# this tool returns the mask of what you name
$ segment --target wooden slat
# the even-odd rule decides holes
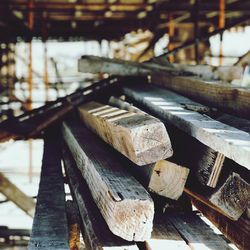
[[[68,242],[68,230],[66,214],[64,186],[61,163],[61,159],[60,138],[55,130],[45,135],[44,148],[41,177],[39,187],[36,210],[32,228],[32,233],[28,248],[29,250],[38,249],[44,249],[48,250],[57,249],[63,250],[69,249]]]
[[[0,172],[0,193],[2,193],[6,198],[14,203],[21,209],[30,216],[33,217],[34,217],[35,207],[35,203],[31,197],[29,197],[23,192],[6,177]]]
[[[126,249],[133,250],[138,249],[135,243],[126,241],[115,235],[111,232],[101,214],[92,197],[89,189],[85,180],[81,177],[81,173],[77,168],[76,164],[68,148],[65,145],[63,148],[63,155],[64,165],[69,181],[71,191],[78,205],[79,210],[83,225],[83,233],[84,241],[88,249],[106,249],[104,250],[113,249],[122,250]],[[78,184],[81,183],[81,185]]]
[[[219,122],[196,112],[187,109],[183,103],[188,103],[188,99],[169,91],[157,88],[150,85],[139,85],[141,86],[129,87],[125,87],[124,92],[127,96],[148,108],[153,114],[159,117],[182,130],[214,150],[223,154],[227,157],[242,165],[248,169],[250,169],[250,135],[247,133]]]
[[[193,77],[175,77],[169,76],[165,77],[158,74],[152,74],[152,83],[162,86],[169,89],[207,105],[218,108],[226,112],[232,113],[238,116],[249,118],[250,116],[250,89],[237,87],[227,84],[205,81],[201,79]]]
[[[204,216],[208,218],[226,237],[236,245],[239,249],[246,250],[250,249],[250,221],[246,214],[246,213],[241,216],[238,221],[233,221],[217,212],[213,209],[207,206],[203,203],[195,199],[192,199],[192,203],[194,204],[196,208],[200,210]]]
[[[145,165],[170,157],[173,153],[169,137],[163,123],[157,119],[146,114],[141,114],[130,112],[114,107],[108,105],[104,105],[96,102],[90,102],[79,107],[80,117],[86,125],[89,128],[118,151],[135,163],[139,165]]]
[[[143,187],[131,176],[123,169],[121,160],[115,151],[89,131],[79,122],[75,122],[71,121],[63,124],[63,136],[75,160],[77,165],[86,181],[90,189],[92,195],[111,231],[116,235],[130,241],[142,241],[150,237],[152,229],[152,225],[154,210],[154,205],[149,195]]]
[[[231,249],[225,240],[219,236],[215,234],[211,228],[207,225],[206,225],[204,221],[196,215],[192,213],[188,214],[176,214],[168,216],[168,218],[171,222],[173,225],[186,241],[188,245],[191,249],[199,250],[220,249]]]
[[[172,250],[181,249],[186,250],[190,249],[183,238],[169,220],[166,215],[167,214],[163,214],[157,213],[154,218],[154,225],[152,234],[151,239],[145,241],[145,249],[148,250],[158,250],[165,249]]]

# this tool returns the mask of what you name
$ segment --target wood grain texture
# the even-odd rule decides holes
[[[190,249],[183,238],[169,220],[165,214],[156,213],[154,219],[154,225],[152,234],[151,239],[145,241],[145,249],[148,250],[158,250],[165,249],[172,250],[181,249],[186,250]]]
[[[177,214],[171,215],[167,217],[169,220],[186,241],[188,245],[191,249],[200,250],[220,249],[227,250],[231,249],[225,240],[218,235],[213,232],[213,231],[200,217],[193,213],[185,214]]]
[[[237,221],[233,221],[226,217],[222,215],[213,209],[207,206],[203,203],[195,199],[192,199],[192,202],[196,208],[218,228],[224,235],[227,238],[235,244],[238,248],[242,250],[246,250],[250,249],[250,221],[245,212]]]
[[[109,249],[126,250],[124,249],[133,250],[139,250],[134,242],[129,242],[113,234],[108,227],[103,217],[93,199],[87,184],[81,175],[81,173],[77,167],[75,162],[67,146],[63,146],[63,157],[65,170],[69,180],[69,183],[72,194],[76,201],[78,206],[80,215],[82,220],[83,228],[83,233],[84,241],[88,249],[108,250]]]
[[[159,161],[155,164],[154,165],[152,173],[148,187],[149,191],[156,193],[160,195],[174,200],[178,200],[178,199],[182,194],[188,177],[189,171],[189,169],[176,164],[169,161],[164,160],[160,160],[162,161]]]
[[[191,98],[204,104],[209,106],[216,107],[226,112],[232,113],[238,116],[245,118],[250,118],[250,88],[245,88],[235,87],[229,84],[217,83],[202,80],[202,79],[194,77],[181,77],[163,76],[159,74],[152,74],[152,83],[159,85]]]
[[[188,103],[189,99],[176,94],[170,91],[157,88],[151,85],[139,85],[141,86],[124,87],[124,93],[132,99],[145,106],[155,115],[180,129],[214,150],[219,152],[250,170],[250,135],[247,133],[217,121],[194,111],[186,109],[182,103]]]
[[[0,171],[0,193],[1,193],[9,200],[15,204],[26,213],[31,217],[34,217],[35,207],[35,203],[32,198],[28,196],[23,192],[6,177]]]
[[[111,148],[88,130],[79,122],[71,122],[63,123],[63,133],[64,139],[71,151],[76,163],[88,185],[92,195],[111,231],[116,235],[130,241],[142,241],[150,237],[154,212],[154,206],[152,200],[146,190],[131,176],[123,169],[121,161],[117,155],[118,153]]]
[[[31,237],[28,248],[30,250],[44,249],[49,250],[59,249],[64,250],[69,249],[68,240],[68,228],[66,214],[65,201],[64,184],[62,172],[61,159],[60,137],[57,133],[59,129],[58,127],[56,132],[55,130],[45,134],[44,150],[41,175],[35,215],[33,223]]]
[[[138,173],[135,173],[143,183],[147,186],[148,190],[162,196],[172,199],[176,200],[182,195],[187,178],[189,173],[189,169],[166,160],[161,160],[159,161],[141,168],[138,167],[134,170]],[[127,102],[123,101],[119,98],[111,97],[108,102],[119,108],[134,112],[141,114],[147,114],[136,107]]]
[[[107,105],[94,102],[90,102],[79,107],[80,116],[86,126],[101,137],[104,141],[108,143],[118,151],[127,157],[137,165],[146,165],[169,157],[173,154],[170,140],[165,127],[164,124],[157,119],[149,115],[130,112]]]

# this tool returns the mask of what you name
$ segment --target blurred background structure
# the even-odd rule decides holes
[[[40,133],[29,133],[27,127],[17,125],[24,120],[32,118],[32,113],[26,113],[45,105],[54,105],[53,101],[66,96],[81,88],[88,86],[91,82],[106,78],[105,74],[97,74],[79,73],[77,67],[77,60],[84,55],[91,55],[142,62],[163,54],[172,63],[180,65],[209,65],[213,70],[218,66],[239,66],[242,71],[237,79],[222,77],[230,84],[245,87],[250,85],[250,0],[244,0],[68,0],[0,0],[0,121],[3,125],[6,120],[14,119],[12,125],[6,133],[0,126],[0,175],[0,211],[0,246],[26,246],[32,223],[32,217],[29,213],[29,208],[23,208],[21,204],[14,205],[1,187],[4,182],[5,178],[11,182],[29,198],[35,202],[38,187],[42,154],[42,142]],[[21,138],[20,133],[24,130],[26,134]],[[34,120],[34,128],[39,127]]]

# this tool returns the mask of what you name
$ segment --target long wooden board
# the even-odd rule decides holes
[[[151,85],[137,85],[139,86],[128,87],[124,87],[124,93],[132,99],[148,108],[153,114],[175,126],[198,140],[209,147],[223,154],[248,169],[250,169],[250,134],[224,124],[201,114],[188,109],[181,103],[188,103],[188,99],[172,92],[167,90],[160,89]]]
[[[122,163],[116,151],[103,142],[79,122],[69,121],[63,124],[63,136],[75,160],[77,165],[80,170],[90,189],[92,195],[111,231],[116,235],[130,241],[142,241],[150,237],[154,212],[154,205],[152,200],[146,190],[131,176],[123,168]]]
[[[90,129],[101,137],[105,141],[136,164],[139,165],[146,165],[172,156],[172,149],[170,140],[164,124],[159,120],[146,114],[140,114],[128,111],[107,105],[105,105],[95,102],[91,102],[81,105],[79,108],[80,117],[86,125]]]
[[[35,215],[33,223],[31,237],[28,248],[30,250],[52,250],[57,249],[64,250],[69,249],[68,240],[68,228],[66,215],[65,202],[64,184],[62,172],[61,159],[60,137],[57,134],[58,131],[50,131],[52,132],[45,135],[44,150],[41,175]]]
[[[168,219],[182,236],[184,238],[185,238],[188,245],[191,249],[201,250],[208,249],[206,250],[213,249],[223,249],[227,250],[232,249],[223,238],[213,232],[213,230],[200,218],[196,214],[190,213],[188,214],[177,214],[171,215],[167,217]]]
[[[93,199],[91,195],[90,191],[77,166],[68,148],[65,145],[63,148],[63,155],[64,165],[69,181],[70,188],[73,195],[77,203],[82,221],[83,225],[83,233],[84,241],[88,249],[101,249],[105,250],[112,249],[122,250],[126,249],[130,250],[134,250],[138,249],[135,243],[126,241],[119,237],[113,234],[108,227]]]
[[[168,76],[163,76],[159,74],[152,74],[151,82],[169,89],[207,105],[218,108],[226,112],[232,113],[238,116],[244,117],[248,119],[250,116],[250,88],[245,88],[235,87],[231,85],[223,83],[216,83],[208,81],[205,81],[199,78],[194,77]]]
[[[246,213],[241,216],[238,221],[233,221],[226,217],[222,215],[213,209],[201,202],[195,199],[192,199],[192,202],[198,210],[200,210],[204,216],[208,218],[222,233],[240,249],[242,250],[246,250],[250,249],[250,221],[247,217]]]

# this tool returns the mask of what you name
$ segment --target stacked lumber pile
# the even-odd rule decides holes
[[[220,118],[227,121],[225,114],[215,120],[206,115],[212,110],[204,106],[172,92],[148,85],[140,85],[131,87],[124,87],[123,91],[129,100],[134,102],[138,107],[118,98],[111,97],[108,103],[103,104],[93,101],[81,105],[78,109],[79,118],[63,121],[62,130],[64,142],[63,151],[64,166],[68,177],[71,190],[78,206],[84,229],[84,239],[88,249],[105,249],[113,246],[119,249],[173,249],[177,247],[181,249],[202,249],[206,247],[212,249],[230,249],[226,241],[211,230],[190,207],[189,200],[222,231],[225,236],[242,249],[249,249],[249,219],[247,213],[249,206],[250,191],[249,178],[249,158],[250,134],[241,130],[219,122]],[[237,118],[230,116],[231,120]],[[241,124],[245,123],[243,118]]]
[[[151,83],[123,84],[114,97],[99,102],[94,98],[78,106],[78,116],[64,121],[62,126],[63,142],[63,161],[71,191],[78,206],[84,232],[84,240],[88,249],[176,249],[231,249],[225,239],[215,233],[200,217],[200,212],[206,217],[233,243],[240,249],[250,249],[250,144],[249,113],[250,93],[248,89],[238,88],[218,82],[209,82],[194,74],[195,69],[169,65],[159,65],[153,61],[142,64],[92,57],[88,58],[84,57],[79,62],[79,71],[111,73],[120,75],[151,76]],[[192,205],[198,209],[194,211]]]

